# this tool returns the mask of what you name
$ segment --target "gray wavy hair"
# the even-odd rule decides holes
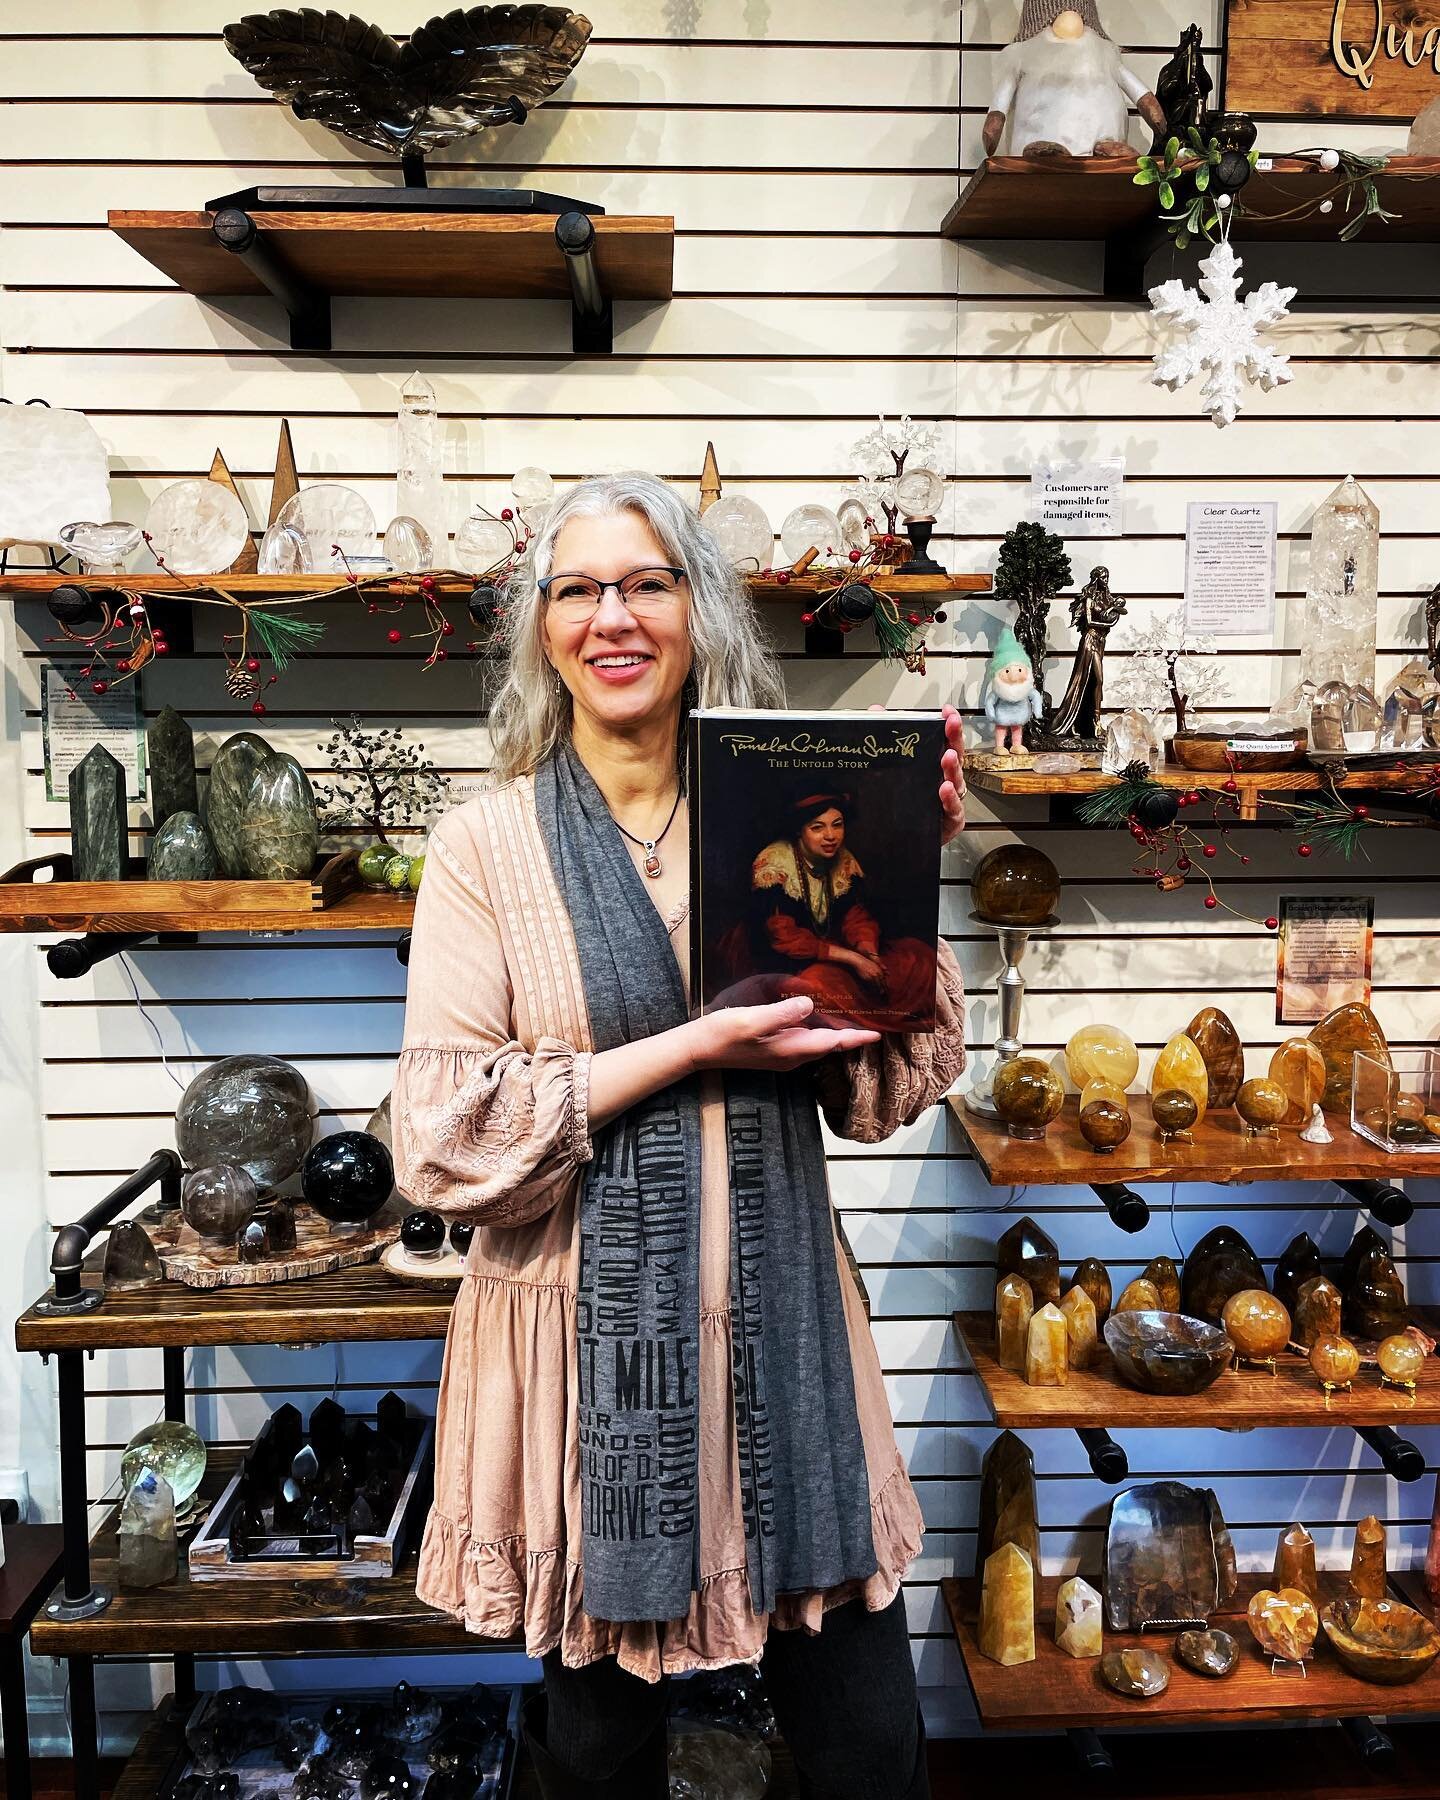
[[[784,705],[784,687],[779,665],[745,585],[697,513],[663,479],[645,472],[586,478],[559,495],[527,561],[512,580],[505,602],[504,667],[489,713],[493,777],[499,783],[533,771],[569,735],[571,698],[562,685],[558,694],[544,650],[544,601],[537,584],[551,572],[557,536],[571,519],[633,512],[645,520],[669,560],[686,572],[690,592],[689,621],[693,659],[682,702],[682,724],[690,706],[774,707]]]

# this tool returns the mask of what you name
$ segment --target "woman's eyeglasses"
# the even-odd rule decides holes
[[[636,616],[652,616],[663,613],[673,605],[686,578],[683,570],[677,567],[657,566],[633,570],[617,581],[602,582],[590,576],[578,573],[553,575],[537,582],[537,586],[550,609],[567,622],[586,622],[597,612],[606,590],[614,589],[627,609]]]

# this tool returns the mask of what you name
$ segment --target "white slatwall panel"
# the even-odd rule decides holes
[[[1238,706],[1262,714],[1293,678],[1311,510],[1350,465],[1383,507],[1381,671],[1392,671],[1414,646],[1435,560],[1433,420],[1440,410],[1433,313],[1337,307],[1300,316],[1281,332],[1297,378],[1223,434],[1144,379],[1154,343],[1145,311],[1096,302],[1096,246],[946,244],[934,232],[975,158],[995,53],[1014,30],[1015,0],[931,0],[794,0],[782,10],[739,0],[599,0],[594,41],[571,84],[524,127],[438,159],[437,181],[464,180],[468,165],[593,196],[614,211],[676,213],[676,297],[668,307],[618,306],[615,358],[573,363],[559,305],[339,301],[332,357],[292,356],[269,303],[185,297],[104,228],[108,207],[186,207],[255,180],[389,180],[376,158],[262,99],[217,40],[230,0],[52,0],[41,19],[0,21],[0,330],[4,394],[84,407],[111,448],[115,513],[136,518],[167,480],[202,470],[220,444],[256,517],[263,517],[278,420],[291,418],[302,475],[352,481],[385,519],[393,508],[391,417],[401,381],[419,363],[434,377],[450,426],[448,485],[456,518],[477,492],[498,501],[513,467],[538,461],[562,477],[643,464],[693,488],[709,436],[730,486],[753,493],[777,518],[800,498],[836,498],[849,444],[876,410],[939,418],[952,477],[936,539],[953,568],[990,568],[1039,455],[1127,457],[1127,539],[1072,548],[1078,569],[1103,559],[1136,613],[1180,598],[1186,501],[1271,498],[1280,505],[1282,618],[1274,647],[1223,644]],[[82,982],[54,982],[34,942],[3,938],[6,1139],[17,1162],[6,1203],[26,1250],[0,1281],[12,1311],[41,1288],[49,1234],[167,1136],[178,1081],[223,1053],[258,1048],[294,1058],[320,1095],[328,1124],[359,1124],[388,1085],[405,985],[386,936],[259,942],[226,935],[105,964]],[[995,1193],[978,1176],[939,1110],[881,1147],[833,1144],[832,1183],[868,1282],[892,1406],[930,1528],[906,1592],[917,1666],[935,1729],[966,1730],[970,1717],[936,1584],[971,1563],[980,1459],[992,1432],[947,1320],[954,1306],[984,1304],[993,1239],[1027,1206],[1058,1237],[1067,1261],[1101,1254],[1121,1279],[1230,1218],[1271,1258],[1299,1228],[1340,1251],[1356,1221],[1339,1191],[1297,1185],[1159,1190],[1149,1231],[1123,1239],[1083,1190]],[[1124,1024],[1149,1052],[1220,994],[1262,1069],[1273,1042],[1274,943],[1260,929],[1133,881],[1120,841],[1049,823],[1039,804],[977,804],[968,836],[946,857],[943,922],[972,986],[971,1047],[994,1037],[994,944],[968,920],[967,874],[982,853],[1018,832],[1046,846],[1067,876],[1060,929],[1030,954],[1029,1037],[1048,1050],[1092,1017]],[[1268,1562],[1276,1528],[1300,1516],[1334,1549],[1344,1522],[1378,1511],[1408,1556],[1421,1547],[1430,1493],[1389,1483],[1347,1431],[1129,1434],[1134,1474],[1214,1476],[1243,1557]],[[1374,893],[1378,1003],[1395,1042],[1425,1044],[1437,1035],[1432,839],[1389,837],[1356,869],[1298,864],[1280,833],[1237,826],[1228,839],[1252,857],[1226,891],[1260,917],[1287,891]],[[439,1347],[355,1346],[304,1353],[228,1349],[191,1356],[197,1423],[216,1442],[246,1439],[271,1405],[335,1388],[360,1402],[391,1384],[429,1403]],[[997,607],[975,598],[954,606],[925,676],[896,675],[858,645],[840,662],[805,662],[792,620],[774,614],[795,705],[977,705]],[[328,642],[355,707],[419,730],[443,767],[473,776],[489,762],[475,675],[458,660],[425,676],[385,655],[377,633],[337,619]],[[7,860],[64,842],[64,810],[44,801],[36,697],[48,617],[23,604],[7,640],[0,848]],[[1035,1435],[1047,1562],[1094,1559],[1106,1499],[1072,1436]],[[158,1357],[118,1352],[94,1364],[92,1492],[114,1482],[116,1448],[160,1406]],[[54,1509],[52,1383],[31,1361],[0,1387],[0,1466],[22,1466]],[[216,641],[203,620],[198,655],[147,672],[145,707],[181,706],[209,748],[250,716],[223,696]],[[334,668],[299,665],[270,693],[266,735],[319,773]],[[1215,2],[1108,0],[1106,22],[1152,76],[1193,12],[1216,40]],[[1416,1221],[1395,1239],[1416,1296],[1436,1298],[1435,1183],[1423,1182]],[[1365,251],[1358,292],[1425,293],[1413,256]],[[118,1736],[154,1680],[137,1666],[107,1671],[102,1696]],[[1336,290],[1333,253],[1293,249],[1284,267],[1317,295]],[[1326,140],[1368,147],[1395,132],[1327,126]],[[1264,148],[1308,145],[1317,132],[1276,123]],[[333,1680],[327,1665],[282,1665],[275,1680]],[[416,11],[387,0],[372,16],[403,31]]]

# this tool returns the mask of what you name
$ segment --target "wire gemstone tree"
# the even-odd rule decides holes
[[[399,727],[367,732],[354,714],[346,724],[332,717],[335,733],[319,748],[329,759],[334,772],[333,780],[315,784],[321,825],[331,830],[368,829],[379,842],[389,844],[388,832],[422,825],[446,804],[449,782],[422,753],[425,745],[404,743]]]
[[[1002,540],[993,589],[996,599],[1015,607],[1015,633],[1030,659],[1040,690],[1044,695],[1044,673],[1048,650],[1048,618],[1052,600],[1072,581],[1073,570],[1062,540],[1037,522],[1022,521]],[[1052,709],[1048,694],[1044,698],[1046,719]]]
[[[1167,614],[1151,616],[1125,646],[1130,658],[1117,673],[1112,688],[1112,698],[1117,703],[1138,708],[1157,722],[1167,710],[1174,712],[1177,732],[1186,732],[1192,712],[1226,698],[1228,684],[1225,669],[1218,663],[1201,660],[1214,657],[1217,649],[1211,636],[1189,632],[1182,606]]]

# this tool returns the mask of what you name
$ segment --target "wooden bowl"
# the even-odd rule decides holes
[[[1275,736],[1249,731],[1237,737],[1233,734],[1187,731],[1176,733],[1167,743],[1168,758],[1182,768],[1196,772],[1219,773],[1277,772],[1298,767],[1305,759],[1308,743],[1307,733],[1301,731]],[[1231,744],[1266,744],[1264,749],[1230,749]]]

